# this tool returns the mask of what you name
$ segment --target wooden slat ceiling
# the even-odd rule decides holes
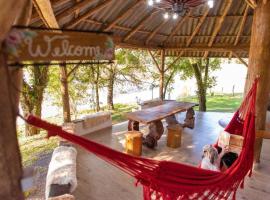
[[[102,31],[113,32],[116,44],[120,47],[149,49],[154,50],[165,49],[165,55],[170,56],[203,57],[230,57],[237,54],[240,57],[248,57],[252,22],[253,16],[253,9],[248,6],[245,0],[215,0],[215,7],[209,10],[205,4],[192,9],[188,15],[184,17],[180,17],[176,20],[170,19],[166,21],[163,17],[162,11],[156,9],[148,6],[146,0],[51,0],[52,6],[57,20],[61,28],[88,31]],[[30,26],[37,27],[45,27],[42,21],[34,9]]]

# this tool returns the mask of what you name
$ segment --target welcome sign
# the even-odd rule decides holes
[[[76,31],[57,31],[37,29],[19,28],[12,28],[5,41],[5,48],[8,55],[8,60],[16,62],[25,61],[68,61],[75,60],[108,60],[110,61],[114,59],[114,43],[110,35],[102,33],[74,32]]]

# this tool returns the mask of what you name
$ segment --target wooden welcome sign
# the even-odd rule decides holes
[[[110,61],[114,59],[114,44],[112,39],[109,34],[99,33],[80,32],[70,31],[63,31],[57,30],[57,31],[37,29],[19,28],[12,28],[5,41],[5,48],[8,55],[8,60],[12,62],[31,61],[55,61],[78,60],[108,60]]]

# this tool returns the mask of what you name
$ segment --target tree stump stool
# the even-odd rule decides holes
[[[129,131],[124,135],[126,136],[125,147],[125,152],[131,155],[140,156],[142,152],[142,133],[138,131]]]
[[[181,146],[181,140],[183,128],[179,125],[172,125],[167,127],[168,131],[167,140],[167,146],[173,148],[177,148]]]

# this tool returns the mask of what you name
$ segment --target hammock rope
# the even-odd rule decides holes
[[[254,83],[239,109],[234,115],[231,121],[225,129],[230,133],[244,136],[243,146],[242,150],[238,158],[230,168],[224,172],[218,172],[206,170],[184,164],[167,161],[159,161],[151,159],[133,156],[120,152],[82,137],[64,131],[61,127],[42,120],[32,115],[27,116],[26,122],[32,125],[48,131],[48,137],[55,136],[59,136],[71,142],[79,145],[88,151],[93,153],[102,159],[117,167],[137,179],[137,183],[143,184],[144,200],[149,200],[153,199],[160,200],[186,200],[190,199],[211,200],[223,199],[236,198],[236,192],[239,187],[244,185],[244,179],[246,175],[251,175],[253,162],[255,134],[255,105],[258,77]]]

